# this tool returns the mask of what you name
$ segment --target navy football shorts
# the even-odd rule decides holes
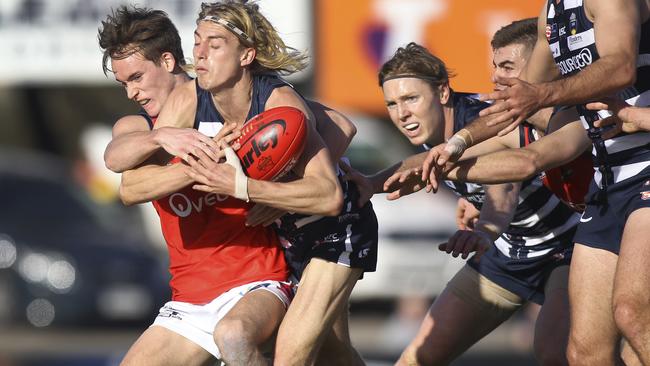
[[[482,255],[478,261],[473,257],[466,263],[488,279],[525,300],[534,302],[541,305],[544,301],[544,288],[551,272],[556,268],[570,263],[573,247],[571,239],[576,229],[572,229],[557,239],[556,249],[540,258],[522,258],[518,259],[508,257],[493,245]]]
[[[601,190],[596,183],[592,180],[586,199],[586,208],[581,218],[574,242],[594,248],[603,249],[618,254],[625,224],[630,214],[640,208],[650,207],[650,167],[646,167],[637,175],[607,186],[606,190]]]
[[[367,272],[372,272],[376,270],[378,242],[378,222],[370,201],[359,209],[357,204],[359,195],[355,185],[348,182],[343,210],[338,216],[328,217],[323,217],[315,221],[297,227],[296,223],[300,224],[300,220],[290,223],[284,217],[282,225],[275,230],[281,238],[285,247],[285,257],[293,275],[299,280],[309,261],[313,258],[318,258],[352,268],[360,268]]]

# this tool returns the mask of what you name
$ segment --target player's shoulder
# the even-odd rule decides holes
[[[269,96],[268,100],[266,103],[266,109],[268,109],[285,105],[292,106],[298,108],[302,110],[306,109],[306,104],[304,100],[299,93],[298,93],[290,86],[286,85],[284,86],[280,86],[274,89]]]
[[[466,104],[472,106],[489,106],[489,104],[480,100],[480,94],[476,93],[464,92],[458,92],[454,91],[454,97],[455,101],[461,103]]]

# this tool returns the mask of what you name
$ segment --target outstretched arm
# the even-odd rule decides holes
[[[447,175],[447,179],[489,184],[520,181],[530,178],[542,171],[570,162],[590,147],[591,143],[584,129],[578,120],[571,123],[523,148],[515,149],[508,149],[459,162]]]
[[[634,83],[636,78],[636,63],[640,33],[642,0],[590,0],[586,5],[587,15],[594,21],[594,37],[599,55],[598,59],[572,76],[539,84],[530,84],[517,79],[505,79],[497,81],[510,87],[505,90],[491,93],[483,98],[498,101],[491,107],[482,111],[482,115],[502,112],[501,122],[513,118],[517,124],[542,107],[558,105],[572,105],[579,104],[607,96]],[[537,83],[541,81],[538,76],[526,73],[527,81]],[[535,65],[536,59],[528,63]]]
[[[646,107],[636,107],[628,104],[624,101],[614,98],[607,98],[600,102],[595,102],[587,104],[587,108],[593,110],[608,110],[613,111],[614,115],[595,122],[596,127],[602,127],[611,125],[615,125],[614,133],[622,132],[631,133],[642,131],[650,131],[650,108]]]

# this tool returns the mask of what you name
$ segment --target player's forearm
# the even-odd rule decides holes
[[[611,55],[599,59],[576,74],[571,76],[546,83],[540,84],[540,100],[543,106],[548,107],[558,105],[573,105],[582,104],[592,100],[602,98],[610,95],[633,84],[636,78],[636,67],[635,62],[628,60],[621,55]],[[607,74],[607,78],[602,76]]]
[[[462,137],[468,148],[487,140],[492,137],[496,136],[498,132],[502,129],[504,125],[503,123],[492,126],[487,126],[487,122],[498,117],[502,114],[490,114],[492,115],[477,118],[464,128],[457,132],[455,136]]]
[[[279,183],[249,179],[248,184],[248,194],[251,201],[291,212],[312,215],[334,216],[340,213],[343,203],[343,196],[341,188],[336,179],[329,179],[321,177],[306,176],[291,182]]]
[[[509,149],[458,162],[452,170],[447,173],[446,178],[450,180],[470,182],[486,184],[495,184],[522,181],[530,178],[539,173],[542,169],[538,164],[536,152],[525,149]]]
[[[423,152],[408,157],[402,161],[395,164],[390,167],[383,170],[369,177],[373,187],[374,193],[384,193],[384,184],[393,174],[411,169],[417,168],[421,167],[428,153],[427,152]]]
[[[481,211],[479,219],[475,225],[475,229],[489,234],[492,240],[496,240],[507,228],[513,217],[518,201],[518,196],[520,183],[505,183],[496,185],[488,185],[484,186],[486,193],[486,198]]]
[[[161,147],[155,139],[155,133],[150,131],[144,131],[142,132],[133,132],[114,138],[107,147],[104,154],[104,159],[106,167],[113,172],[120,173],[133,168],[141,164]]]
[[[119,192],[121,200],[125,205],[129,205],[152,201],[164,197],[177,191],[193,182],[184,172],[189,168],[181,163],[164,166],[154,165],[148,165],[137,168],[133,170],[128,170],[123,173]]]

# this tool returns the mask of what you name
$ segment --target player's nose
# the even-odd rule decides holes
[[[126,92],[127,90],[127,97],[134,100],[138,94],[138,91],[136,87],[130,86],[127,85]]]
[[[398,105],[398,115],[400,119],[400,120],[404,120],[410,116],[411,114],[410,110],[406,107],[402,105]]]

